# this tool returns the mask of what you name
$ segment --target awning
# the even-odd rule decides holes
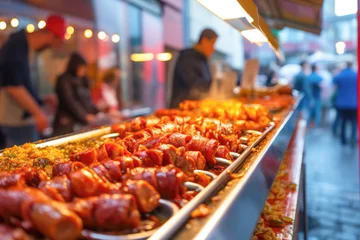
[[[268,43],[277,55],[279,59],[283,60],[283,56],[279,48],[278,39],[274,36],[269,27],[259,13],[256,4],[251,0],[196,0],[211,12],[217,16],[221,19],[228,23],[241,32],[241,34],[251,42],[260,45],[264,43]]]
[[[24,3],[41,9],[45,9],[49,11],[63,15],[67,15],[87,20],[94,21],[94,15],[92,7],[92,0],[11,0],[10,2],[15,2]]]
[[[289,27],[309,32],[316,34],[320,34],[322,26],[322,10],[323,0],[258,0],[254,0],[258,8],[259,13],[265,20],[270,27],[274,29],[282,29],[285,27]]]

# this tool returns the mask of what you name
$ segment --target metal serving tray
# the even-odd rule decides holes
[[[253,153],[250,147],[246,155],[242,155],[230,166],[223,172],[208,186],[174,216],[165,223],[150,239],[196,239],[200,240],[207,239],[250,239],[264,205],[269,192],[294,130],[299,114],[299,105],[302,99],[301,95],[297,100],[293,108],[289,110],[286,116],[280,125],[267,139],[264,144],[260,144],[258,152]],[[203,218],[189,219],[190,214],[196,207],[203,203],[207,203],[211,212],[209,216]],[[247,170],[243,177],[230,187],[225,186],[231,179],[231,173],[238,173],[241,166],[240,172]],[[208,203],[212,197],[219,193],[220,190],[223,191],[221,201]]]
[[[271,141],[266,144],[259,154],[252,154],[253,149],[258,145],[262,145],[262,140],[275,128],[275,124],[271,123],[267,129],[258,137],[258,139],[245,149],[235,161],[230,165],[219,175],[193,199],[180,210],[175,216],[171,218],[161,227],[160,227],[150,239],[183,239],[187,238],[192,239],[231,239],[232,236],[237,236],[236,239],[247,239],[250,237],[264,204],[269,190],[277,172],[278,166],[272,175],[269,181],[264,182],[264,175],[266,171],[261,164],[268,161],[269,155],[276,153],[279,165],[284,154],[291,136],[297,117],[297,109],[299,100],[295,106],[295,110],[291,111],[273,136]],[[210,216],[199,221],[199,225],[192,229],[184,228],[192,211],[197,208],[200,204],[207,201],[225,187],[227,182],[231,179],[230,174],[237,172],[248,159],[249,155],[257,160],[252,165],[248,172],[237,186],[235,190],[230,192],[224,200],[223,206],[219,208]],[[111,128],[108,126],[97,129],[80,133],[76,133],[40,141],[35,143],[37,147],[54,146],[59,146],[70,142],[74,142],[102,136],[111,133]],[[250,215],[244,214],[244,210],[250,207]],[[250,236],[246,238],[241,236]]]

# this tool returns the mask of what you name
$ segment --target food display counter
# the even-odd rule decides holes
[[[5,232],[9,234],[20,231],[30,239],[45,236],[52,239],[76,239],[80,237],[90,239],[231,239],[250,239],[253,235],[263,209],[298,122],[301,97],[297,97],[291,104],[281,108],[276,108],[270,116],[259,103],[243,104],[234,102],[220,103],[216,108],[222,109],[214,112],[208,110],[209,106],[190,102],[187,109],[157,111],[156,117],[136,118],[129,122],[101,128],[83,133],[70,135],[37,143],[8,149],[2,152],[0,167],[3,171],[0,175],[0,233]],[[234,119],[243,113],[249,119],[263,119],[257,122]],[[15,201],[21,212],[4,203]],[[236,106],[237,110],[229,111],[227,106]]]

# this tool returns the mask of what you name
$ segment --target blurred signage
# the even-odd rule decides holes
[[[255,87],[255,85],[258,73],[259,73],[259,60],[257,59],[250,59],[246,61],[243,74],[242,77],[241,85],[241,89],[248,90],[253,90]]]

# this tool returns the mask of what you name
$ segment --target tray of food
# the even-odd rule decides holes
[[[88,132],[68,136],[34,144],[27,144],[6,149],[0,155],[0,218],[5,229],[9,231],[25,231],[29,238],[74,239],[82,238],[93,239],[144,239],[149,237],[162,225],[174,216],[181,214],[185,219],[226,180],[226,176],[241,165],[244,160],[275,126],[268,112],[260,105],[247,105],[234,101],[217,102],[213,101],[186,101],[180,106],[180,110],[160,110],[153,116],[136,118],[129,122],[117,124]]]

